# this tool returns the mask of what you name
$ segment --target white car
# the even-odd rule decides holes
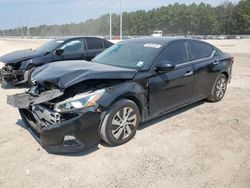
[[[155,37],[162,37],[162,30],[157,30],[153,32],[152,36]]]
[[[222,35],[220,36],[219,36],[216,38],[222,40],[226,39],[226,36]]]

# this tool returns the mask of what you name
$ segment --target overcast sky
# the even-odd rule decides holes
[[[0,0],[0,29],[5,29],[17,27],[21,25],[35,26],[43,24],[59,24],[84,21],[90,18],[96,18],[103,14],[108,13],[111,6],[112,12],[119,12],[120,0]],[[197,3],[204,2],[209,3],[214,6],[218,5],[226,0],[212,0],[208,1],[196,0],[178,0],[180,1],[172,0],[122,0],[122,7],[124,11],[132,11],[140,9],[144,9],[147,10],[165,5],[176,3],[176,2],[189,4],[194,2]],[[231,0],[231,2],[237,3],[239,0]]]

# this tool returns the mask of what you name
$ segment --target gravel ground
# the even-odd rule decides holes
[[[6,96],[22,91],[23,89],[0,89],[0,187],[112,187],[181,187],[203,187],[220,187],[250,188],[250,74],[250,40],[243,40],[227,40],[209,41],[218,47],[234,55],[235,59],[233,70],[233,79],[223,100],[218,103],[211,103],[204,101],[199,102],[141,125],[135,138],[127,144],[117,147],[109,147],[103,144],[86,152],[68,156],[52,155],[43,150],[25,128],[16,109],[6,104]],[[41,44],[44,40],[8,40],[0,39],[0,55],[19,49],[28,48],[35,48]]]

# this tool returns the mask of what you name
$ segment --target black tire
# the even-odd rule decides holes
[[[28,75],[28,77],[27,84],[31,86],[32,84],[33,86],[33,83],[31,79],[31,76],[35,69],[35,67],[33,66],[28,69],[29,70]]]
[[[134,102],[130,100],[122,99],[109,107],[103,120],[100,129],[100,134],[102,139],[107,143],[113,146],[116,146],[121,145],[131,140],[135,135],[140,122],[140,114],[139,110],[137,106]]]
[[[218,102],[218,101],[222,100],[226,92],[227,86],[227,78],[224,74],[220,74],[217,78],[215,82],[210,95],[207,99],[208,100],[212,102]]]

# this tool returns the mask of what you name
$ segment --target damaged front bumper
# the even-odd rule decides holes
[[[101,117],[101,113],[92,108],[70,113],[59,113],[52,110],[42,104],[45,100],[48,101],[63,94],[59,90],[53,90],[44,92],[38,97],[32,96],[28,93],[19,94],[12,96],[8,96],[7,103],[18,108],[21,116],[27,128],[34,137],[40,144],[40,145],[50,153],[62,154],[69,153],[79,152],[98,144],[101,139],[99,133],[99,125]]]
[[[5,86],[10,85],[17,85],[25,83],[28,81],[28,75],[29,71],[21,70],[15,70],[10,66],[7,65],[3,67],[2,68],[0,71],[0,83]]]
[[[38,105],[36,110],[24,109],[19,109],[22,118],[26,126],[31,133],[40,144],[47,152],[52,153],[60,154],[79,152],[89,148],[99,143],[100,139],[98,126],[100,121],[100,113],[94,112],[90,112],[72,114],[68,114],[65,116],[61,116],[50,111]],[[49,121],[52,122],[54,121],[56,123],[49,123]]]

